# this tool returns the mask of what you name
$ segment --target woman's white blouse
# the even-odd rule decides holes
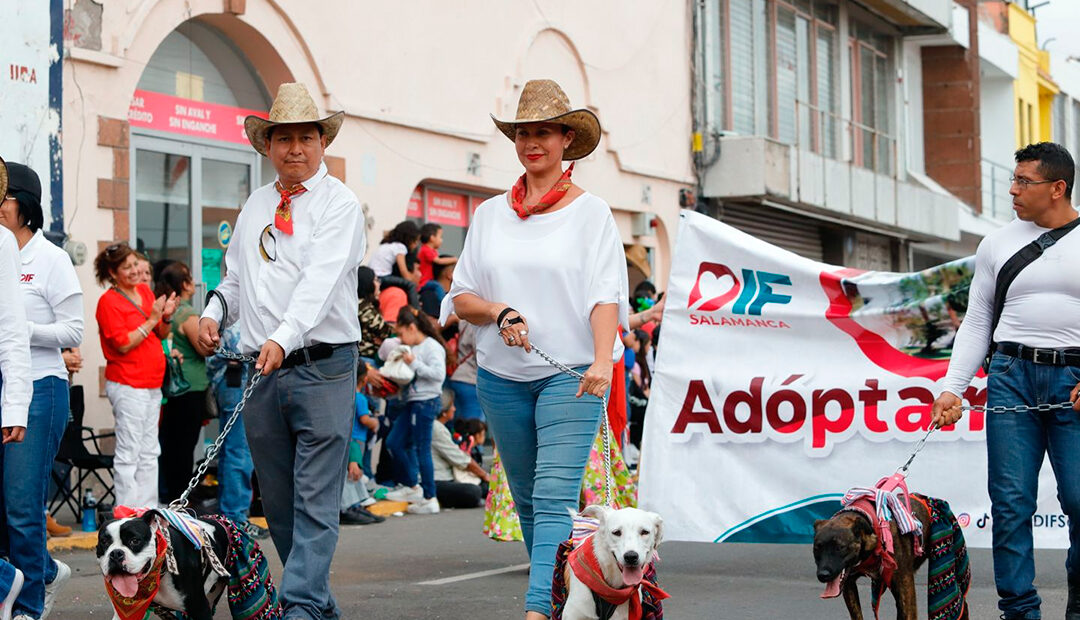
[[[592,365],[594,356],[590,315],[595,305],[618,304],[619,324],[628,327],[628,290],[626,261],[620,237],[608,203],[587,192],[562,209],[521,220],[509,206],[506,194],[495,196],[480,205],[474,215],[442,314],[452,311],[450,299],[467,292],[494,303],[505,303],[520,312],[528,322],[529,340],[557,360],[572,367]],[[527,381],[545,378],[559,372],[535,353],[527,354],[519,347],[506,347],[494,323],[479,327],[477,335],[477,361],[480,367],[507,380]],[[612,362],[622,356],[622,340],[614,335]]]

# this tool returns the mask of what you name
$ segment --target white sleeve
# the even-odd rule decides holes
[[[483,298],[479,280],[481,271],[478,261],[479,257],[482,231],[484,217],[475,218],[473,225],[467,231],[463,249],[455,266],[452,284],[449,293],[444,296],[440,309],[439,324],[445,324],[451,314],[455,313],[453,298],[462,294],[469,293]]]
[[[82,341],[84,328],[83,315],[83,298],[82,293],[78,292],[52,305],[53,314],[55,319],[53,324],[36,324],[27,320],[30,345],[35,346],[55,348],[71,348],[79,346]]]
[[[629,300],[628,281],[625,256],[620,236],[613,217],[607,213],[595,244],[590,254],[588,262],[590,269],[587,279],[587,293],[585,299],[584,316],[589,317],[596,305],[617,304],[619,324],[629,331]]]
[[[967,310],[954,342],[951,358],[947,374],[943,381],[943,389],[961,397],[984,360],[991,340],[991,325],[996,282],[991,245],[991,239],[987,238],[980,243],[976,255],[974,276],[970,286]]]
[[[0,395],[0,427],[26,427],[30,402],[32,398],[31,366],[28,333],[19,282],[20,274],[19,265],[20,261],[14,237],[5,229],[0,237],[0,301],[0,345],[0,373],[3,377],[3,386]]]

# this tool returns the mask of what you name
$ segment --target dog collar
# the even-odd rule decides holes
[[[149,571],[138,580],[138,589],[135,595],[131,597],[122,596],[112,585],[110,581],[106,580],[106,590],[112,603],[117,616],[121,620],[143,620],[154,599],[160,588],[162,573],[162,567],[166,557],[167,541],[160,529],[155,529],[156,553],[154,561]]]

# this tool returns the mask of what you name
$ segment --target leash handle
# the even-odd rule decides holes
[[[604,486],[605,506],[614,507],[613,494],[613,477],[610,453],[610,438],[611,432],[607,413],[608,405],[607,397],[597,397],[601,403],[601,424],[603,459],[604,475],[605,475]],[[546,361],[562,373],[581,381],[585,378],[583,374],[554,359],[533,343],[531,348]]]

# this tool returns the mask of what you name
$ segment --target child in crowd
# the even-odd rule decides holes
[[[482,467],[482,455],[479,463],[469,454],[477,444],[477,437],[468,434],[463,444],[459,446],[454,440],[447,425],[452,422],[455,414],[454,393],[446,388],[442,394],[441,403],[442,411],[432,433],[431,450],[434,466],[434,474],[438,501],[441,506],[456,508],[476,508],[484,505],[490,479],[488,474]],[[467,420],[468,423],[477,423],[483,427],[483,422],[476,420]],[[481,436],[479,446],[484,441]]]
[[[440,509],[436,494],[431,448],[433,425],[441,410],[442,385],[446,374],[446,353],[435,325],[428,317],[409,307],[401,308],[394,327],[398,337],[384,342],[383,350],[393,350],[386,345],[396,340],[412,348],[402,359],[415,371],[415,380],[401,390],[405,408],[394,422],[386,439],[386,443],[392,453],[397,471],[396,479],[406,486],[386,494],[388,500],[409,502],[408,512],[416,514],[436,514]]]
[[[482,419],[476,418],[472,419],[455,419],[454,424],[455,440],[463,451],[470,455],[475,462],[482,467],[484,463],[483,456],[483,447],[486,441],[486,424]],[[455,394],[455,406],[456,404],[456,392]]]
[[[409,267],[406,256],[417,247],[420,237],[420,229],[414,222],[406,220],[398,224],[391,231],[387,232],[369,260],[369,266],[380,280],[384,292],[390,288],[397,287],[405,291],[410,305],[418,306],[417,287],[420,280],[420,270]]]
[[[341,510],[339,520],[341,524],[352,525],[364,525],[382,522],[385,518],[369,512],[366,508],[376,502],[369,496],[363,477],[362,465],[367,441],[370,433],[377,431],[379,423],[371,413],[368,399],[365,393],[366,379],[366,367],[362,366],[358,371],[356,384],[354,416],[352,434],[349,444],[349,452],[347,476],[343,489]]]
[[[458,258],[451,256],[439,255],[438,251],[441,247],[443,242],[441,225],[433,223],[425,223],[420,230],[420,246],[418,252],[420,276],[419,286],[423,287],[427,282],[435,279],[434,266],[439,265],[447,266],[456,264]]]

